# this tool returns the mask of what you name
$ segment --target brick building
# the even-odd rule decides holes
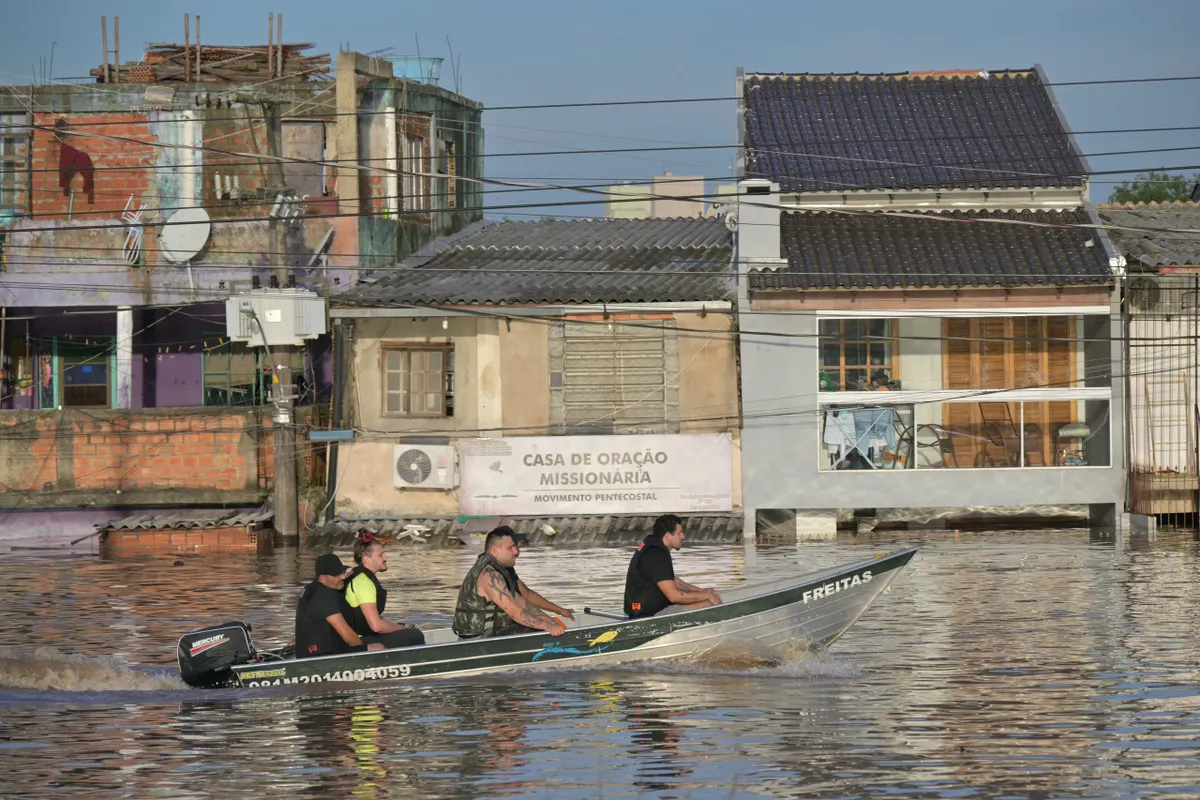
[[[482,135],[480,105],[437,86],[393,77],[390,62],[343,51],[334,81],[283,69],[284,79],[217,79],[205,71],[200,80],[162,79],[170,70],[125,64],[120,84],[7,87],[0,95],[0,453],[0,513],[7,513],[5,529],[44,527],[50,508],[56,526],[75,530],[138,509],[258,505],[271,494],[270,367],[262,354],[227,339],[224,300],[233,293],[285,283],[328,296],[350,288],[373,266],[395,262],[438,235],[453,232],[479,218]],[[330,389],[330,340],[322,337],[292,358],[303,422],[322,424]],[[303,451],[298,477],[323,483],[321,455]],[[224,55],[222,47],[204,46],[205,64]]]

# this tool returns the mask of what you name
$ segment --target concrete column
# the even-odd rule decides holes
[[[128,306],[120,306],[117,311],[116,362],[116,407],[123,409],[132,409],[132,379],[133,309]]]
[[[476,343],[476,367],[478,428],[481,436],[498,436],[503,430],[501,367],[499,321],[491,320],[479,320],[477,324]]]

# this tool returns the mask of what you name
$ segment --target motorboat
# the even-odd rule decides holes
[[[569,624],[564,634],[556,636],[544,632],[460,640],[449,628],[425,631],[425,645],[297,659],[288,653],[254,650],[249,624],[236,621],[187,633],[178,642],[181,675],[188,684],[199,687],[260,687],[300,683],[387,681],[460,677],[529,669],[694,658],[731,643],[784,651],[799,645],[810,650],[828,647],[851,627],[916,554],[917,547],[909,547],[855,562],[792,577],[785,577],[725,590],[721,605],[630,620],[623,614],[589,607]]]

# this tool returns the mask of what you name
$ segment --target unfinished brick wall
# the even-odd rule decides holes
[[[204,148],[202,175],[203,187],[202,192],[203,204],[214,218],[264,217],[275,199],[267,196],[266,190],[271,184],[271,168],[265,160],[235,154],[267,154],[269,150],[266,121],[256,112],[246,113],[242,108],[234,108],[227,111],[209,113],[204,119],[202,136]],[[237,189],[232,196],[218,197],[216,186],[218,175],[223,186],[231,179],[236,178]]]
[[[145,114],[68,114],[51,112],[34,114],[36,128],[33,138],[31,185],[34,216],[65,216],[69,212],[75,217],[104,219],[118,217],[132,194],[136,204],[148,198],[154,185],[153,167],[157,155],[155,146],[135,144],[120,139],[152,141]],[[85,174],[78,170],[70,177],[69,188],[74,190],[74,197],[60,185],[60,156],[64,144],[85,154],[90,163],[94,182],[91,197],[85,190]],[[73,130],[79,134],[88,133],[112,138],[98,138],[71,134]],[[60,137],[48,129],[55,129],[60,120],[64,123],[59,129]]]
[[[7,412],[0,416],[0,492],[134,492],[160,490],[261,492],[270,476],[263,468],[274,456],[258,411],[216,410],[171,414],[123,413],[89,409],[85,411],[43,412]]]
[[[270,535],[260,536],[258,532],[244,527],[211,528],[195,530],[110,530],[101,535],[101,549],[105,556],[132,556],[169,553],[238,552],[256,552],[261,545],[270,541]]]

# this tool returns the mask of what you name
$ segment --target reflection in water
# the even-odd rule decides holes
[[[546,668],[520,675],[440,682],[280,686],[262,692],[182,690],[173,669],[175,640],[185,630],[238,617],[251,623],[260,646],[288,638],[297,591],[311,570],[312,554],[282,549],[268,556],[197,556],[185,558],[67,559],[12,553],[0,562],[0,577],[10,589],[0,631],[0,753],[6,768],[5,793],[15,796],[72,796],[503,797],[965,796],[1138,798],[1200,795],[1200,553],[1191,537],[1117,538],[1062,531],[926,536],[925,547],[888,593],[830,653],[804,657],[739,652],[689,664],[642,664],[599,670]],[[921,538],[907,533],[758,549],[689,547],[680,556],[679,571],[718,588],[868,556]],[[567,606],[618,606],[628,549],[525,549],[519,568],[532,585]],[[445,625],[461,575],[475,554],[464,550],[422,551],[387,577],[398,615],[426,625]]]

